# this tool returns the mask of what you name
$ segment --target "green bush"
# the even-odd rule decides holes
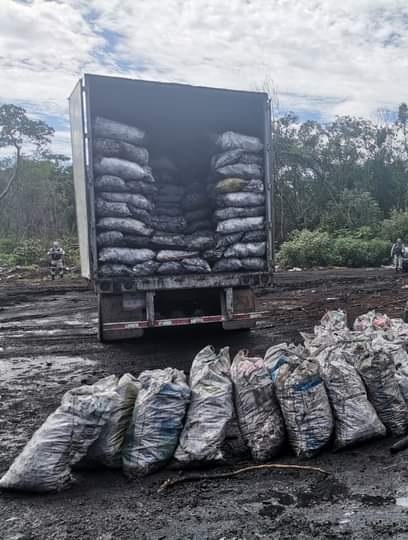
[[[331,264],[338,266],[359,267],[375,267],[385,263],[389,259],[390,249],[390,243],[386,241],[379,239],[364,240],[351,237],[340,237],[333,240],[331,248]]]
[[[397,238],[401,238],[405,243],[408,243],[408,212],[393,210],[389,219],[385,219],[382,223],[380,229],[380,235],[383,239],[388,240],[391,242],[395,242]]]
[[[46,248],[45,243],[37,239],[31,239],[29,240],[25,240],[18,242],[13,252],[15,263],[17,265],[25,266],[36,265],[40,264],[45,261],[46,255]]]
[[[305,230],[295,232],[291,235],[291,239],[283,243],[277,256],[278,263],[285,267],[291,267],[296,266],[301,267],[326,266],[330,260],[330,249],[331,239],[328,233],[319,231],[311,231]]]
[[[334,265],[338,266],[361,267],[375,267],[385,263],[389,260],[390,242],[376,238],[366,239],[356,237],[352,234],[334,237],[320,231],[313,231],[303,230],[295,233],[291,239],[281,245],[277,258],[278,262],[284,267],[306,267]],[[359,231],[363,235],[370,235],[369,231]]]

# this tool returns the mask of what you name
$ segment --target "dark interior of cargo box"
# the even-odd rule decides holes
[[[86,83],[89,93],[90,113],[92,122],[98,115],[120,122],[138,127],[148,134],[147,146],[152,156],[164,155],[174,161],[183,176],[192,175],[197,179],[203,178],[208,172],[212,150],[211,145],[211,135],[231,130],[258,137],[264,140],[264,124],[266,101],[265,94],[188,86],[99,76],[86,75]]]
[[[187,225],[184,230],[190,243],[189,234],[208,233],[214,237],[214,247],[218,228],[213,214],[217,206],[210,194],[216,178],[211,160],[219,151],[219,141],[216,145],[216,138],[225,132],[235,132],[244,136],[256,137],[264,143],[267,100],[267,94],[198,87],[176,84],[161,83],[90,75],[85,75],[85,86],[87,90],[88,118],[89,127],[94,126],[96,118],[100,117],[134,127],[145,132],[146,138],[142,145],[147,148],[155,185],[159,194],[169,189],[168,180],[161,179],[158,163],[163,157],[171,162],[175,171],[171,173],[174,177],[169,182],[181,188],[180,201],[182,212],[180,220]],[[205,248],[192,248],[188,245],[189,252],[182,261],[174,265],[159,264],[164,257],[175,256],[173,251],[170,256],[165,250],[183,250],[172,245],[181,245],[185,241],[168,240],[162,241],[159,234],[166,233],[185,234],[178,229],[177,212],[168,214],[169,208],[163,209],[164,201],[159,196],[155,201],[148,226],[154,234],[146,232],[146,243],[141,246],[156,251],[158,265],[156,270],[149,270],[150,274],[156,271],[162,275],[219,271],[225,271],[226,266],[215,269],[218,260],[222,260],[223,254],[208,253]],[[197,204],[209,214],[189,224],[188,210],[196,211]],[[206,189],[202,202],[190,199],[189,189]],[[97,215],[110,217],[109,211],[100,208],[107,203],[96,195]],[[118,254],[104,252],[104,258],[97,258],[103,262],[108,257],[115,262],[127,257],[122,253]],[[256,202],[247,201],[249,195],[244,194],[246,198],[242,206],[256,206]],[[264,268],[264,262],[259,260],[253,263],[256,269]],[[89,151],[93,148],[93,129],[89,129],[90,142]],[[95,227],[99,232],[104,225],[98,221]],[[105,266],[101,271],[110,273],[112,269]],[[230,259],[223,263],[231,270]],[[235,261],[233,270],[242,267]],[[140,270],[134,265],[132,273]],[[135,216],[135,209],[128,210]],[[193,266],[189,265],[190,258],[193,262]],[[125,244],[126,250],[131,244]],[[196,251],[196,255],[189,254]],[[148,271],[142,268],[143,273]]]

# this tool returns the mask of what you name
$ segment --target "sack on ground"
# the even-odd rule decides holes
[[[313,360],[305,359],[298,361],[280,356],[276,362],[275,366],[268,365],[275,387],[277,397],[282,411],[289,440],[296,455],[302,458],[309,458],[317,454],[329,443],[334,427],[333,418],[328,397],[323,382],[319,373],[319,364]]]
[[[231,420],[233,412],[232,391],[232,384],[230,378],[230,369],[229,348],[225,347],[217,353],[213,347],[207,346],[198,353],[193,361],[190,372],[191,401],[187,413],[186,420],[174,458],[181,463],[185,464],[197,462],[208,462],[222,460],[223,456],[221,449],[224,440],[227,423]]]
[[[112,406],[106,423],[102,428],[100,434],[94,443],[89,447],[86,457],[86,461],[92,464],[99,464],[115,468],[120,468],[122,464],[122,449],[124,438],[130,423],[135,402],[140,384],[131,374],[127,373],[120,378],[115,389],[115,397],[112,402]]]
[[[134,407],[131,423],[127,433],[123,450],[123,469],[125,474],[130,477],[149,474],[163,467],[172,457],[178,442],[190,396],[190,392],[184,373],[176,369],[168,368],[142,372],[138,379],[141,385]]]
[[[278,454],[285,442],[285,431],[283,417],[275,393],[272,380],[262,358],[254,358],[248,357],[245,351],[240,351],[233,360],[231,368],[231,376],[234,388],[234,399],[240,430],[244,439],[250,450],[253,459],[258,462],[268,461]]]
[[[322,361],[317,357],[320,367],[320,373],[324,381],[332,409],[335,422],[335,448],[341,448],[386,435],[386,429],[369,400],[363,383],[355,368],[346,361],[344,352],[335,347],[324,353]]]
[[[71,467],[78,463],[86,454],[89,447],[98,437],[109,416],[115,396],[115,388],[118,380],[114,375],[101,380],[93,385],[81,386],[65,393],[58,409],[49,416],[43,424],[35,433],[0,481],[0,488],[16,489],[27,491],[42,492],[59,491],[69,486],[75,479],[71,471]]]
[[[387,348],[388,343],[382,337],[378,337],[366,343],[358,349],[360,353],[353,361],[366,386],[370,402],[372,403],[379,417],[391,435],[395,436],[399,436],[405,433],[408,428],[408,407],[401,393],[396,375],[396,369],[392,355]]]

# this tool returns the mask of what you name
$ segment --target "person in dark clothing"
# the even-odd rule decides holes
[[[391,256],[393,259],[395,267],[395,271],[398,272],[402,270],[402,260],[405,248],[403,243],[401,239],[399,237],[396,242],[393,245],[391,251]]]
[[[65,253],[64,251],[57,241],[55,241],[52,246],[48,253],[49,258],[50,262],[50,271],[51,279],[54,280],[57,272],[62,280],[64,273],[64,259]]]

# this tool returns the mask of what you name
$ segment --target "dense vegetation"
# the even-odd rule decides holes
[[[277,244],[280,248],[278,260],[283,266],[300,266],[329,265],[370,266],[383,264],[388,261],[391,242],[399,236],[408,241],[408,135],[407,131],[408,111],[406,104],[401,104],[394,122],[373,121],[344,116],[325,124],[315,121],[301,122],[294,114],[276,115],[272,122],[273,132],[275,233]],[[54,131],[42,122],[29,120],[22,108],[4,104],[0,108],[0,146],[15,151],[15,157],[8,157],[0,162],[0,265],[42,263],[48,243],[57,238],[65,242],[77,258],[74,197],[71,165],[68,157],[49,154],[48,147]]]

